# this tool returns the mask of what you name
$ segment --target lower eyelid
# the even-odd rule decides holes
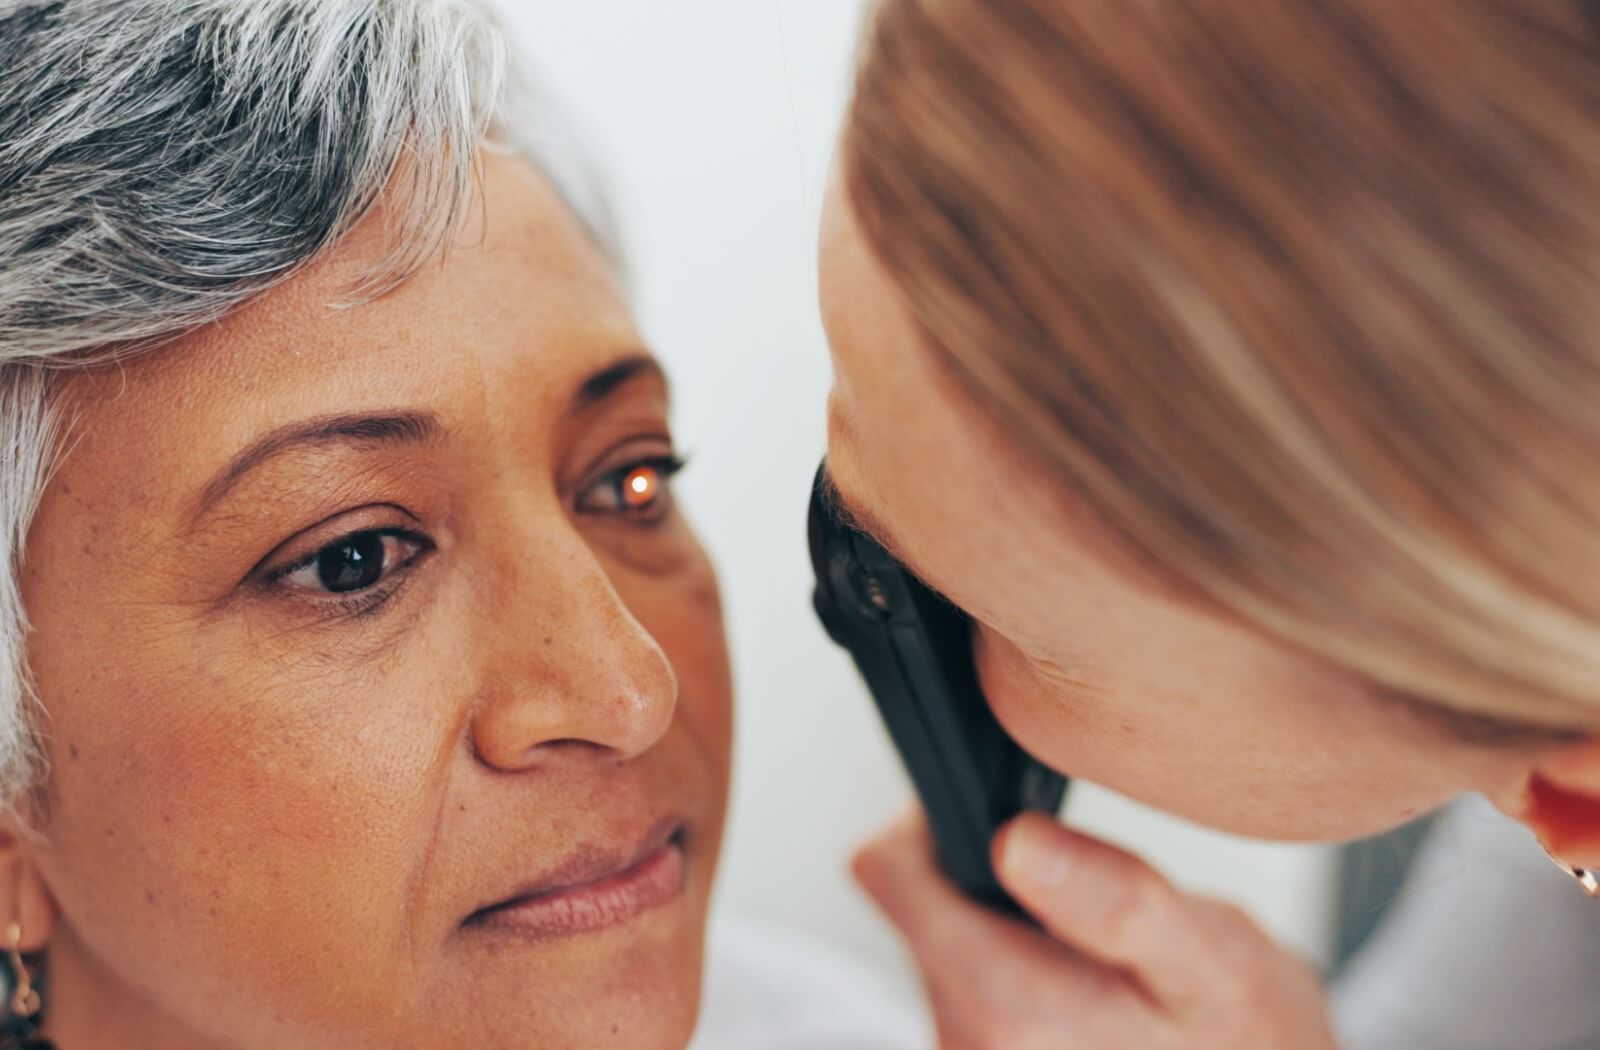
[[[294,592],[291,596],[310,606],[312,610],[323,612],[325,621],[336,622],[347,619],[360,619],[380,613],[410,585],[414,574],[431,551],[425,550],[401,567],[396,569],[385,583],[365,591],[320,597],[302,590]]]
[[[348,603],[344,613],[349,618],[355,619],[375,614],[386,606],[404,590],[407,580],[400,574],[396,574],[402,578],[397,578],[393,584],[383,589],[364,592],[357,596],[358,600]]]

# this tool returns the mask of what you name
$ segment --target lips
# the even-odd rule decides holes
[[[494,930],[539,940],[590,932],[626,923],[677,898],[684,889],[686,825],[678,818],[660,822],[631,849],[609,843],[585,846],[553,870],[508,897],[474,911],[462,923],[462,928]]]

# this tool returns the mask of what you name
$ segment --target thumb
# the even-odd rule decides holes
[[[1044,814],[1024,814],[1003,828],[992,845],[997,874],[1019,903],[1057,940],[1137,978],[1158,1000],[1171,1007],[1184,1007],[1206,991],[1209,973],[1194,961],[1210,957],[1207,929],[1199,903],[1172,886],[1168,880],[1136,856],[1065,827]]]

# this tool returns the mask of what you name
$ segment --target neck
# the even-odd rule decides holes
[[[121,975],[108,971],[70,925],[59,924],[49,945],[49,981],[44,997],[45,1024],[41,1032],[63,1050],[227,1050],[228,1045],[203,1035],[179,1020]]]

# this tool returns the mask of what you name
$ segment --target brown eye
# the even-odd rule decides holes
[[[281,576],[282,582],[297,589],[328,594],[348,594],[368,590],[417,557],[422,551],[422,544],[401,534],[390,532],[367,531],[344,537],[325,547]]]

